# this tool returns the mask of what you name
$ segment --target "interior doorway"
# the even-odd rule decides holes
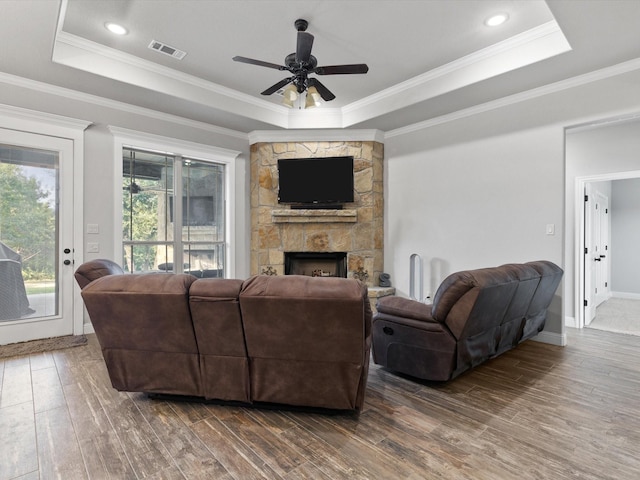
[[[596,316],[598,307],[611,298],[612,256],[616,253],[612,251],[610,239],[612,209],[616,207],[610,205],[610,197],[596,186],[605,182],[613,182],[617,180],[633,179],[640,178],[640,171],[631,171],[576,178],[576,209],[579,227],[576,231],[576,263],[578,272],[576,290],[576,323],[578,328],[588,327]]]

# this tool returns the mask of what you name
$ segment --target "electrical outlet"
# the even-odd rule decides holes
[[[99,232],[99,225],[97,224],[87,224],[87,228],[86,233],[89,234],[98,234]]]
[[[87,245],[87,253],[99,253],[99,243],[97,242],[88,242]]]

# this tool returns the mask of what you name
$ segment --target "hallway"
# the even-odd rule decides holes
[[[589,328],[611,332],[635,335],[640,335],[640,300],[612,297],[596,308],[596,316],[588,327]]]

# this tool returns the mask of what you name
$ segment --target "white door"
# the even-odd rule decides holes
[[[73,165],[74,145],[71,139],[0,128],[0,345],[36,339],[74,334],[73,221]]]
[[[600,192],[594,190],[591,184],[586,184],[585,189],[585,242],[584,263],[585,267],[584,290],[585,305],[584,310],[584,317],[585,325],[588,326],[595,317],[597,306],[608,298],[609,244],[609,215],[608,198]]]
[[[609,295],[608,277],[609,267],[609,206],[608,197],[596,191],[594,195],[595,210],[594,229],[593,233],[594,241],[593,261],[594,269],[593,294],[594,306],[596,307],[606,300]]]

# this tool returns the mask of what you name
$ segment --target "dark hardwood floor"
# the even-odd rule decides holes
[[[371,365],[365,408],[359,416],[319,414],[152,400],[141,394],[116,393],[110,386],[96,339],[92,335],[87,346],[28,356],[0,359],[0,479],[221,479],[490,479],[637,479],[640,471],[640,337],[588,330],[569,330],[569,345],[563,348],[530,341],[445,385],[416,383]]]

